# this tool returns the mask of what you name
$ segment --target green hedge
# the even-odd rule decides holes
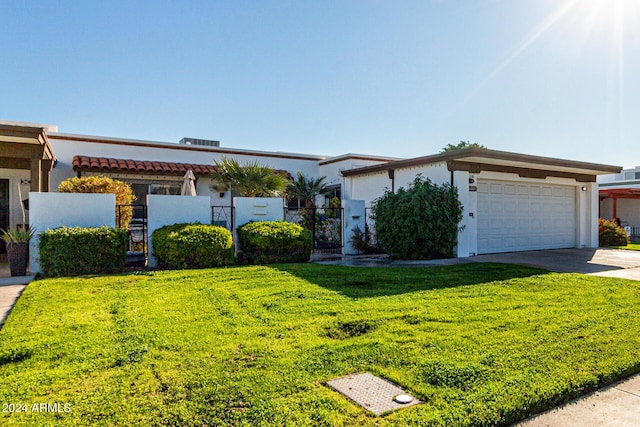
[[[599,246],[625,246],[631,242],[629,236],[624,229],[617,225],[615,222],[599,218]]]
[[[372,209],[372,216],[375,222],[377,238],[387,253],[394,258],[414,260],[452,257],[462,216],[463,208],[458,198],[457,189],[449,184],[438,185],[418,175],[408,189],[401,188],[395,193],[387,190],[383,196],[375,200]]]
[[[153,254],[157,258],[159,267],[171,269],[194,268],[208,268],[234,264],[234,251],[231,233],[223,227],[196,223],[184,223],[165,226],[152,232],[152,240]]]
[[[247,223],[237,229],[239,248],[238,258],[240,263],[257,264],[300,262],[306,262],[310,260],[312,249],[312,236],[310,232],[297,224],[281,221],[263,221]]]
[[[40,263],[43,273],[47,276],[71,276],[89,274],[111,274],[123,272],[126,264],[127,241],[128,237],[126,231],[103,226],[96,228],[88,228],[76,227],[72,228],[62,227],[45,231],[39,235],[39,245]]]

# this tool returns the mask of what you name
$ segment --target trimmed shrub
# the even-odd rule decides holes
[[[457,189],[446,183],[440,186],[418,175],[409,189],[400,188],[396,193],[387,190],[383,196],[375,200],[372,209],[372,217],[375,221],[377,238],[387,253],[393,258],[414,260],[419,259],[430,259],[452,257],[460,222],[462,218],[463,207],[458,198]]]
[[[164,226],[152,232],[152,241],[153,253],[158,261],[158,265],[162,268],[174,269],[193,268],[206,268],[224,266],[234,263],[234,251],[231,233],[225,228],[219,226],[196,223],[184,223]]]
[[[599,218],[599,246],[624,246],[630,243],[630,238],[626,231],[615,223],[615,222]]]
[[[311,256],[312,248],[312,234],[301,226],[293,223],[281,221],[261,221],[247,223],[237,229],[239,248],[238,258],[240,263],[255,264],[283,263],[294,262],[308,262]]]
[[[124,271],[126,260],[127,243],[128,237],[126,231],[103,226],[96,228],[86,228],[76,227],[72,228],[62,227],[45,231],[39,235],[39,248],[41,269],[46,276],[70,276],[90,274],[109,274],[120,273]]]
[[[109,178],[105,176],[91,176],[89,177],[75,178],[70,178],[60,183],[57,191],[65,193],[100,193],[115,194],[116,205],[127,205],[132,203],[135,199],[131,186],[127,183]],[[116,218],[117,223],[117,227],[128,230],[132,215],[132,207],[121,208],[119,217]]]

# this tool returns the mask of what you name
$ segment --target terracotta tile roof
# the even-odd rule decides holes
[[[100,171],[109,172],[140,173],[170,175],[184,175],[188,170],[192,170],[195,175],[210,175],[215,169],[214,165],[208,165],[184,163],[155,161],[145,161],[135,160],[75,155],[72,163],[74,171]]]
[[[188,170],[192,170],[195,175],[209,175],[217,169],[213,164],[207,165],[186,163],[155,161],[146,161],[127,159],[120,159],[77,155],[73,157],[72,165],[74,171],[93,171],[131,173],[173,175],[178,175],[183,176]],[[274,169],[274,172],[284,175],[290,180],[294,179],[292,175],[286,170]]]

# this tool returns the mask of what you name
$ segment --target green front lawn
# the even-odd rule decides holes
[[[613,246],[610,248],[614,249],[631,250],[636,251],[640,251],[640,243],[631,243],[624,246]]]
[[[104,277],[45,280],[30,284],[0,333],[0,402],[27,405],[27,412],[0,414],[1,425],[173,425],[177,426],[252,425],[505,425],[640,370],[640,282],[571,274],[547,274],[539,269],[493,264],[473,264],[451,267],[392,269],[338,267],[303,264],[151,273]],[[376,418],[324,385],[326,381],[345,374],[368,371],[397,383],[426,403]],[[42,402],[63,412],[33,412]]]

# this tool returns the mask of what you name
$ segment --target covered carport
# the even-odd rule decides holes
[[[600,206],[600,217],[607,219],[615,220],[619,218],[622,226],[626,228],[633,240],[640,239],[640,186],[635,187],[631,186],[617,186],[608,188],[601,183],[599,192]]]
[[[23,200],[28,198],[28,192],[49,192],[49,178],[56,159],[45,132],[52,126],[23,124],[15,122],[0,122],[0,229],[14,229],[19,226],[29,224],[27,212],[23,207]],[[5,252],[3,243],[0,247],[0,254]]]

